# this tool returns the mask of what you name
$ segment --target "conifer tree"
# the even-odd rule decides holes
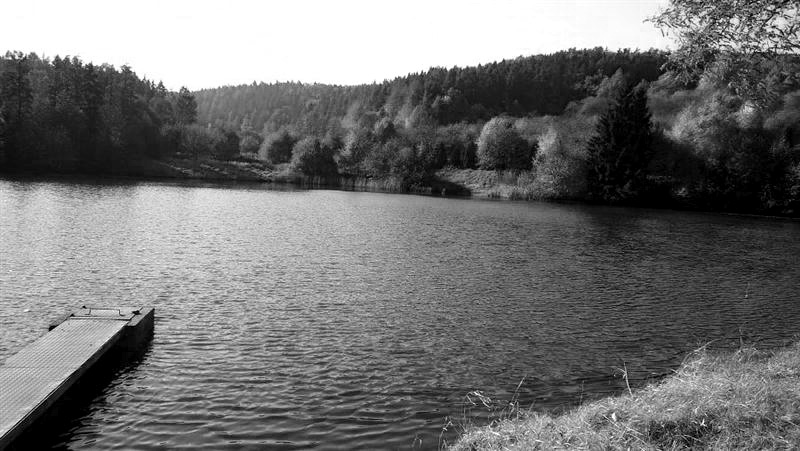
[[[7,52],[5,57],[10,63],[8,69],[0,73],[0,105],[5,105],[3,113],[3,125],[4,156],[6,167],[15,167],[23,158],[23,151],[26,145],[25,141],[32,107],[33,95],[28,75],[30,68],[28,57],[20,52]]]
[[[196,122],[197,118],[197,104],[193,95],[185,87],[181,87],[176,99],[175,112],[176,117],[179,124],[187,125]]]
[[[588,150],[589,157],[588,184],[590,195],[596,200],[614,203],[636,201],[643,193],[646,182],[646,171],[651,157],[650,148],[653,137],[653,133],[650,113],[647,106],[647,84],[643,82],[634,87],[630,85],[619,91],[608,111],[599,119],[595,136],[589,141]]]

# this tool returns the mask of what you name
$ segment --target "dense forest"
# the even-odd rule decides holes
[[[153,161],[186,176],[228,175],[226,167],[259,175],[257,179],[307,181],[342,186],[368,186],[415,191],[453,185],[502,197],[585,201],[784,214],[800,213],[800,61],[796,31],[773,35],[779,49],[765,48],[763,38],[747,43],[758,30],[794,12],[789,3],[759,0],[735,28],[717,28],[725,20],[692,21],[695,15],[732,14],[714,3],[677,0],[654,21],[682,32],[683,45],[676,52],[587,49],[524,57],[471,67],[435,68],[377,83],[354,86],[292,83],[257,83],[197,91],[168,92],[161,83],[139,78],[129,67],[94,66],[73,58],[46,59],[11,51],[0,59],[0,159],[3,171],[155,174]],[[701,47],[717,41],[737,43],[720,49]]]
[[[43,59],[34,54],[8,52],[0,60],[0,158],[6,171],[34,170],[38,171],[104,173],[121,170],[132,161],[160,157],[174,151],[181,142],[181,137],[196,120],[196,104],[192,95],[185,88],[178,93],[168,92],[161,83],[141,79],[126,65],[119,70],[107,65],[85,64],[77,58],[63,58]]]
[[[291,127],[300,135],[338,133],[349,126],[343,120],[354,122],[366,115],[386,117],[393,122],[407,126],[427,120],[439,125],[484,121],[501,114],[516,116],[561,114],[569,103],[593,94],[601,81],[621,69],[633,79],[655,80],[661,75],[667,54],[657,50],[642,52],[625,50],[614,53],[597,48],[589,50],[570,50],[548,55],[524,57],[474,67],[432,68],[427,71],[368,85],[353,86],[307,85],[296,83],[256,84],[203,90],[196,93],[200,123],[224,124],[237,127],[245,120],[258,131],[274,132],[282,127]]]
[[[598,48],[560,52],[465,68],[437,68],[376,84],[357,86],[306,85],[297,83],[255,84],[197,91],[199,121],[215,128],[237,129],[242,139],[241,152],[273,165],[284,165],[310,175],[342,175],[379,179],[392,178],[401,187],[425,186],[438,176],[472,187],[507,185],[502,195],[518,198],[567,199],[754,212],[792,213],[800,204],[800,82],[780,75],[799,65],[796,57],[783,57],[779,63],[764,65],[763,90],[769,94],[761,98],[714,74],[714,66],[688,77],[670,69],[669,55],[658,50],[613,52]]]

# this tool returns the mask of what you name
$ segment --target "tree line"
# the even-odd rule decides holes
[[[245,120],[258,132],[271,133],[288,126],[297,134],[323,136],[327,133],[338,133],[364,115],[378,114],[396,123],[407,125],[427,120],[443,125],[464,122],[484,121],[503,113],[511,115],[559,115],[568,104],[592,94],[598,83],[620,69],[634,79],[656,80],[669,54],[661,50],[637,51],[628,50],[612,51],[595,48],[580,50],[572,49],[548,55],[535,55],[470,67],[432,68],[425,72],[415,73],[382,82],[355,86],[291,83],[259,83],[202,90],[196,93],[200,122],[237,127]]]
[[[155,159],[181,152],[197,154],[201,151],[225,158],[239,153],[239,138],[236,132],[196,125],[197,104],[192,93],[183,87],[179,92],[169,92],[163,84],[140,78],[127,65],[117,69],[109,65],[97,66],[74,57],[43,59],[33,53],[7,52],[0,60],[0,166],[4,171],[26,171],[108,173],[124,172],[132,162],[145,159]]]
[[[676,52],[587,49],[513,59],[474,67],[436,68],[378,83],[354,86],[292,83],[257,83],[198,91],[168,92],[162,84],[139,78],[128,67],[94,66],[73,58],[43,59],[11,52],[0,58],[0,154],[7,167],[107,171],[136,159],[238,160],[280,173],[331,179],[392,180],[401,190],[428,186],[456,170],[462,178],[479,173],[496,173],[512,183],[517,198],[574,199],[601,202],[796,214],[800,205],[800,59],[796,54],[757,48],[763,42],[749,43],[747,20],[761,20],[754,27],[767,27],[780,48],[800,48],[800,44],[774,30],[788,13],[763,0],[766,17],[735,17],[736,11],[712,2],[674,0],[654,21],[682,33],[683,45]],[[708,35],[719,37],[719,43],[741,43],[741,48],[716,47]],[[704,8],[702,19],[688,20],[684,13],[699,14],[694,8]],[[725,19],[744,25],[727,28]]]
[[[800,73],[797,56],[777,55],[744,85],[738,72],[722,72],[709,60],[704,71],[680,72],[673,59],[682,57],[658,52],[611,52],[594,49],[582,51],[571,50],[548,56],[523,58],[475,68],[434,69],[378,84],[350,87],[292,84],[257,84],[197,92],[201,119],[218,126],[235,126],[238,121],[254,137],[248,150],[254,158],[310,175],[347,176],[366,178],[394,178],[403,187],[425,186],[444,168],[513,172],[521,198],[590,200],[595,202],[674,206],[691,208],[788,213],[799,211],[800,192],[800,84],[792,74]],[[460,83],[477,73],[487,88],[470,90]],[[515,73],[527,73],[525,89],[510,81]],[[314,163],[295,156],[308,154],[313,149]],[[540,77],[552,63],[552,79]]]

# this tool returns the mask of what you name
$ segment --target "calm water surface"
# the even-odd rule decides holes
[[[677,212],[526,203],[493,202],[336,191],[272,191],[257,187],[189,186],[170,184],[0,181],[0,361],[41,335],[55,315],[84,304],[156,305],[158,316],[153,344],[139,364],[120,373],[89,405],[68,419],[54,444],[77,449],[231,448],[320,449],[429,449],[454,438],[455,425],[442,432],[449,416],[456,424],[485,421],[487,411],[471,407],[465,396],[473,390],[507,401],[518,386],[521,405],[550,410],[621,390],[625,383],[614,373],[624,363],[636,384],[676,368],[688,351],[706,342],[731,343],[743,339],[766,347],[786,343],[799,331],[800,224],[792,221]]]

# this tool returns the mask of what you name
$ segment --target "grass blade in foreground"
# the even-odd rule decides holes
[[[714,355],[703,350],[690,358],[676,373],[657,384],[646,387],[627,395],[592,402],[560,416],[533,413],[520,419],[503,420],[486,427],[469,430],[450,448],[454,450],[589,449],[786,449],[800,444],[800,343],[773,354],[748,348],[726,355]]]

